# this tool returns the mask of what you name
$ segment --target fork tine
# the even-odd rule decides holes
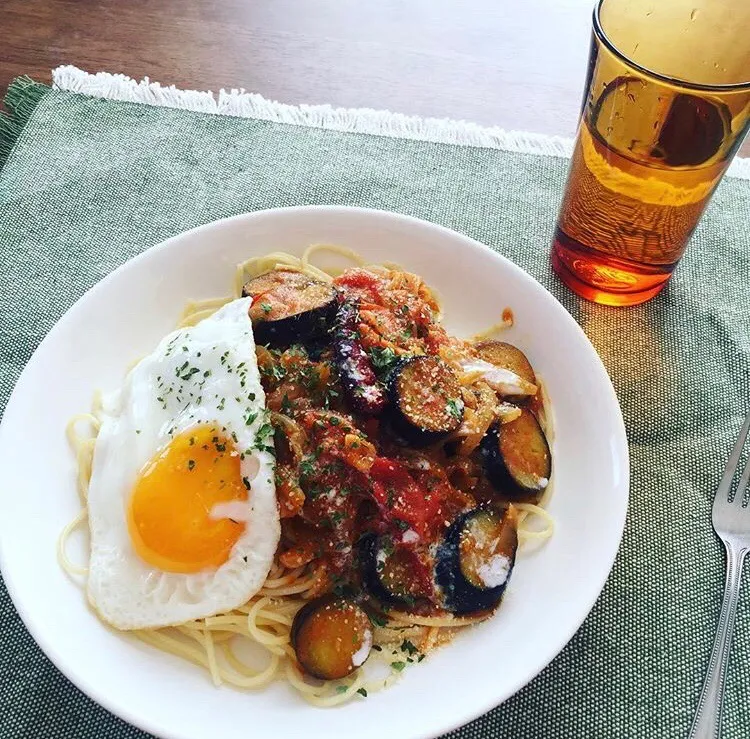
[[[746,438],[750,429],[750,413],[748,413],[728,461],[716,494],[716,499],[723,499],[728,500],[731,488],[731,484],[734,474],[739,463]]]
[[[745,491],[750,480],[750,455],[748,455],[742,474],[737,487],[734,499],[741,507],[744,501]]]

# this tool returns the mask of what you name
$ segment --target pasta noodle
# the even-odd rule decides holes
[[[391,665],[415,661],[401,650],[402,643],[418,644],[423,654],[449,639],[458,629],[483,621],[487,616],[418,616],[393,609],[375,630],[376,649],[368,661],[385,667],[386,677],[372,677],[369,670],[361,669],[343,680],[317,681],[299,672],[289,637],[294,616],[319,585],[321,575],[312,563],[288,569],[276,561],[260,591],[248,603],[234,611],[167,628],[132,632],[143,642],[207,669],[215,685],[227,684],[246,689],[259,689],[282,677],[308,702],[321,707],[333,706],[392,684],[400,675]],[[335,271],[324,271],[312,263],[312,258],[326,252],[362,267],[365,261],[353,250],[330,244],[316,244],[307,248],[300,258],[280,251],[247,260],[236,268],[233,295],[191,302],[184,308],[178,326],[193,326],[239,295],[247,279],[280,266],[330,282]],[[101,424],[102,400],[96,393],[91,413],[79,414],[70,420],[66,432],[77,463],[77,487],[83,508],[63,530],[58,541],[58,558],[65,571],[77,578],[86,577],[87,567],[73,563],[67,555],[67,542],[72,533],[87,522],[87,496],[96,439]],[[475,371],[460,377],[466,409],[465,422],[456,434],[463,457],[473,452],[495,419],[496,397]],[[519,542],[544,540],[553,534],[554,520],[541,504],[519,503]],[[292,418],[273,412],[273,425],[284,429],[292,455],[302,458],[307,433]],[[260,647],[267,662],[258,668],[237,652],[244,641]],[[418,292],[424,288],[420,278],[403,272],[390,272],[392,283]],[[273,361],[267,350],[258,346],[258,365]],[[391,266],[372,269],[384,274]]]

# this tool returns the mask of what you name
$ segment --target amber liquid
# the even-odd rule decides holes
[[[614,305],[631,305],[647,301],[663,288],[676,266],[699,219],[731,158],[725,150],[720,156],[726,133],[726,117],[720,107],[702,98],[689,95],[680,95],[669,100],[667,109],[655,110],[655,122],[647,124],[652,136],[640,138],[633,134],[633,126],[618,125],[618,113],[609,111],[604,122],[595,129],[584,114],[572,159],[566,191],[562,204],[553,243],[552,258],[554,268],[563,281],[579,295],[592,301]]]

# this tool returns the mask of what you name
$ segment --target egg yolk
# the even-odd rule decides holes
[[[175,436],[168,446],[154,456],[139,474],[128,507],[128,527],[133,546],[142,559],[161,570],[178,573],[193,573],[208,568],[215,568],[227,561],[231,550],[245,529],[245,522],[231,518],[231,507],[218,505],[247,502],[248,491],[242,479],[239,454],[233,443],[211,425],[194,428]]]

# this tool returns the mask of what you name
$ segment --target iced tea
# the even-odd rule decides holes
[[[750,84],[707,84],[723,73],[717,64],[714,75],[704,72],[703,78],[691,84],[645,70],[613,47],[600,24],[606,19],[605,9],[625,0],[603,0],[595,13],[594,30],[582,116],[554,238],[552,254],[553,265],[564,282],[579,295],[597,302],[620,305],[641,303],[658,293],[672,274],[714,190],[740,144],[750,122]],[[614,27],[635,32],[625,19],[612,12],[608,17]],[[750,79],[750,43],[748,47],[746,79]],[[680,2],[665,3],[674,9]],[[633,2],[627,10],[633,14]]]

